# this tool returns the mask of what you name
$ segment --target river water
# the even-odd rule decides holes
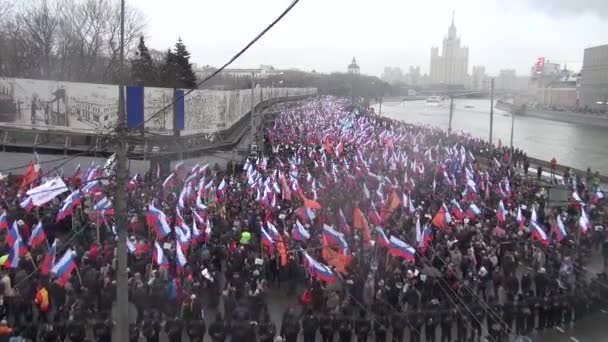
[[[608,175],[608,128],[559,122],[540,118],[516,116],[514,130],[514,146],[523,149],[529,156],[540,159],[547,160],[555,157],[559,164],[585,170],[588,166],[604,175]],[[424,101],[392,102],[382,104],[382,115],[392,118],[412,123],[427,124],[444,128],[448,128],[449,116],[449,100],[445,100],[441,107],[427,107]],[[454,101],[453,129],[466,131],[474,136],[487,140],[489,136],[490,114],[490,100],[482,100],[458,99]],[[494,118],[493,140],[496,145],[501,141],[503,145],[509,145],[511,130],[511,116],[507,112],[495,109]],[[376,112],[378,112],[378,105],[374,105]]]

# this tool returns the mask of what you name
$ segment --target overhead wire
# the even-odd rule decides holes
[[[179,96],[146,119],[132,128],[137,128],[149,122],[177,103],[178,100],[184,98],[209,80],[217,75],[229,66],[248,50],[260,39],[265,35],[292,10],[299,1],[300,0],[293,0],[293,2],[272,22],[256,36],[243,48],[238,52],[229,60],[223,65],[211,74],[199,82],[192,88],[188,90],[182,95]]]

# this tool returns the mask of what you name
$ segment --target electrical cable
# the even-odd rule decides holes
[[[147,119],[146,119],[132,128],[137,128],[144,125],[158,116],[177,103],[178,99],[184,98],[209,80],[217,75],[234,62],[269,31],[291,11],[300,0],[293,0],[293,2],[270,24],[227,62],[218,69],[204,79],[199,82],[192,88],[187,91],[182,95],[163,107]]]

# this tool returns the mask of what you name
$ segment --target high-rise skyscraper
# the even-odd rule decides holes
[[[436,84],[455,85],[468,85],[468,58],[469,52],[467,46],[461,46],[461,41],[457,34],[457,30],[454,23],[454,13],[452,16],[452,22],[448,30],[448,35],[443,40],[442,55],[439,55],[438,47],[431,47],[430,72],[431,82]]]

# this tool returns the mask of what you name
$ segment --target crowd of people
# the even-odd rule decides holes
[[[570,172],[559,180],[569,189],[569,204],[556,207],[549,201],[544,180],[524,174],[525,152],[493,146],[472,136],[351,111],[344,99],[321,97],[287,106],[264,131],[264,152],[227,167],[178,164],[166,173],[155,167],[145,175],[134,175],[128,184],[128,227],[115,227],[112,201],[116,182],[111,162],[61,177],[32,161],[24,175],[8,175],[1,184],[3,214],[0,218],[0,341],[112,341],[112,307],[116,297],[116,229],[128,229],[129,300],[136,312],[130,326],[131,341],[299,341],[381,341],[504,341],[509,336],[531,335],[554,327],[565,328],[604,307],[608,284],[605,273],[591,274],[582,267],[588,261],[580,249],[593,250],[608,261],[608,245],[604,232],[606,204],[599,183]],[[272,319],[273,313],[286,307],[282,320]]]

